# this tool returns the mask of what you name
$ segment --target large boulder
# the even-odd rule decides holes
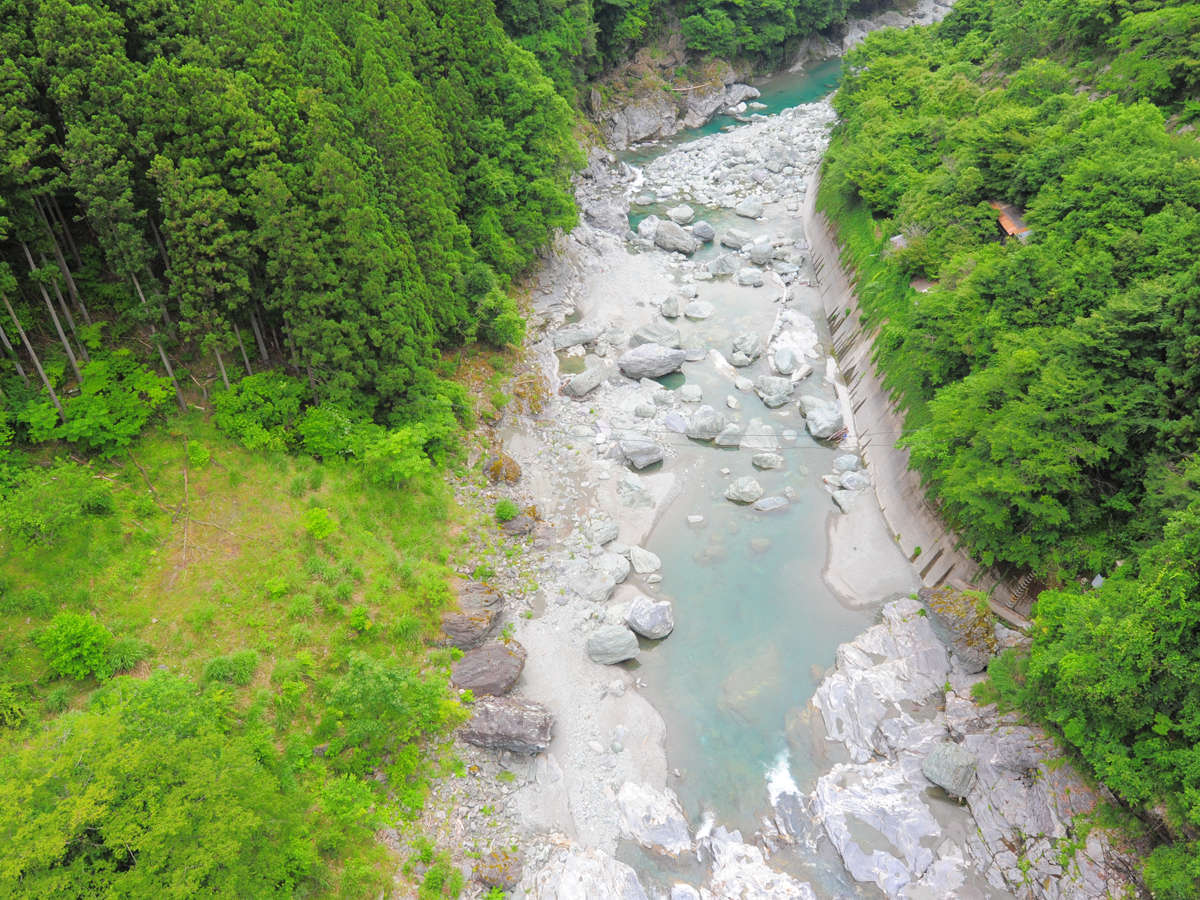
[[[573,845],[555,847],[545,864],[530,877],[526,896],[532,900],[649,900],[632,868],[597,849],[586,849]]]
[[[917,595],[933,621],[947,636],[955,658],[967,672],[972,674],[985,670],[991,658],[1001,649],[993,625],[993,618],[985,603],[978,598],[947,585],[934,588],[921,588]],[[860,473],[853,472],[843,476],[843,485],[846,478]]]
[[[656,343],[644,343],[626,352],[618,360],[618,365],[622,373],[628,377],[637,380],[644,378],[657,378],[680,369],[687,356],[683,350],[664,346]]]
[[[692,439],[704,441],[713,440],[726,426],[725,416],[711,406],[706,404],[698,407],[692,416],[687,429],[687,436]]]
[[[660,640],[670,634],[674,627],[673,611],[672,604],[665,600],[656,601],[639,594],[631,604],[625,620],[629,628],[643,637],[654,640]]]
[[[662,461],[664,457],[663,447],[649,438],[632,438],[619,441],[618,446],[623,458],[627,464],[639,470]]]
[[[574,399],[580,399],[598,387],[613,374],[610,366],[603,364],[596,364],[587,368],[582,372],[575,375],[564,385],[562,391],[565,395]]]
[[[722,826],[717,826],[705,841],[712,857],[712,873],[708,891],[703,895],[728,900],[816,900],[816,896],[808,884],[798,881],[790,875],[773,870],[768,865],[761,849],[742,842],[738,832],[729,832]]]
[[[975,782],[977,765],[977,758],[962,745],[947,741],[939,744],[923,758],[921,765],[922,772],[928,780],[941,787],[951,796],[957,798],[964,798],[968,796]]]
[[[715,311],[714,305],[710,302],[702,300],[690,300],[684,308],[683,312],[686,318],[693,320],[703,320],[711,317]]]
[[[483,697],[474,704],[471,718],[459,733],[464,741],[487,749],[506,750],[516,753],[535,754],[549,748],[554,720],[553,715],[542,704],[513,697]]]
[[[764,351],[763,341],[755,332],[742,332],[734,337],[732,345],[732,353],[745,355],[751,362],[758,359]]]
[[[806,428],[814,438],[825,440],[832,438],[844,429],[845,425],[840,406],[837,402],[811,396],[800,397],[799,405],[805,417]]]
[[[612,579],[615,583],[619,584],[625,581],[631,570],[631,563],[625,556],[619,553],[609,551],[600,554],[591,560],[590,566],[596,571]]]
[[[791,396],[793,388],[793,384],[789,378],[779,376],[761,375],[755,381],[755,391],[766,406],[770,408],[777,408],[787,403]]]
[[[692,235],[703,242],[707,243],[713,240],[715,236],[715,230],[711,224],[703,220],[694,223],[691,228]]]
[[[617,582],[610,572],[588,569],[570,581],[569,585],[572,592],[586,602],[597,603],[605,602],[611,597]]]
[[[631,343],[635,346],[652,343],[661,345],[670,348],[679,348],[681,339],[679,329],[664,322],[655,321],[635,329],[631,338]]]
[[[451,672],[451,682],[456,688],[470,690],[477,696],[506,694],[514,685],[522,672],[527,655],[524,647],[514,639],[506,643],[492,642],[466,652],[463,657],[453,664]]]
[[[662,565],[660,557],[656,554],[644,548],[635,545],[630,548],[629,561],[634,572],[638,574],[648,574],[658,571]]]
[[[665,220],[658,223],[653,239],[656,246],[669,252],[678,252],[688,255],[696,252],[703,243],[674,221]]]
[[[686,204],[680,204],[677,206],[667,209],[666,214],[670,220],[680,225],[687,225],[694,219],[695,213],[692,207]]]
[[[441,624],[447,644],[462,650],[469,650],[482,644],[495,626],[497,617],[503,606],[502,596],[480,582],[467,582],[458,588],[459,610],[443,614]]]
[[[764,276],[762,270],[752,266],[746,266],[738,270],[735,277],[735,282],[740,286],[759,287],[764,284]]]
[[[753,241],[753,236],[741,229],[731,228],[723,233],[720,240],[720,244],[731,249],[738,250]]]
[[[648,215],[638,223],[636,230],[638,236],[647,241],[653,242],[656,233],[661,221],[657,216],[652,215]]]
[[[674,857],[691,851],[692,845],[689,829],[678,799],[674,792],[668,788],[658,791],[648,786],[627,781],[618,791],[617,800],[622,835],[650,850]]]
[[[710,274],[715,277],[733,275],[741,266],[739,259],[733,254],[723,254],[705,263],[705,267]],[[721,239],[724,243],[725,238]]]
[[[750,476],[746,476],[735,479],[727,488],[723,496],[734,502],[747,504],[753,503],[763,496],[763,489],[757,480]]]
[[[756,219],[761,218],[764,213],[764,205],[762,201],[754,198],[748,198],[737,204],[734,211],[736,215],[747,218]]]
[[[561,350],[582,344],[591,343],[598,339],[604,331],[604,326],[597,323],[576,323],[560,329],[553,334],[551,339],[555,350]]]
[[[602,665],[610,665],[636,658],[640,651],[636,636],[624,625],[601,625],[588,639],[586,645],[587,654],[593,661]]]

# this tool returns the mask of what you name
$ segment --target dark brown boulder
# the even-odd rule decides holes
[[[477,647],[484,642],[494,628],[503,604],[501,595],[480,582],[461,583],[457,590],[459,610],[444,613],[442,617],[442,628],[448,644],[463,650],[468,650]]]
[[[523,514],[501,524],[501,529],[509,536],[517,537],[525,535],[531,532],[535,526],[535,521],[529,516]]]
[[[460,689],[469,689],[476,695],[502,695],[511,690],[522,672],[527,655],[524,647],[514,639],[506,643],[492,642],[468,652],[453,665],[451,679],[454,686]]]
[[[550,743],[554,718],[547,708],[538,703],[513,697],[500,697],[484,696],[474,704],[472,717],[461,730],[461,738],[467,742],[487,749],[506,750],[517,753],[535,754],[546,750]]]

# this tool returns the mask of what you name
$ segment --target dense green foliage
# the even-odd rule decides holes
[[[243,447],[194,414],[141,437],[119,456],[20,468],[0,512],[0,833],[8,849],[0,855],[0,896],[376,896],[390,878],[383,852],[371,837],[377,826],[409,820],[419,811],[438,762],[437,742],[464,714],[447,690],[448,653],[431,647],[440,611],[452,602],[447,583],[449,504],[421,439],[404,445],[414,463],[405,478],[378,477],[353,455],[332,449],[326,460]],[[275,404],[264,403],[257,423],[280,423],[290,385],[278,375]],[[414,425],[390,429],[361,419],[356,427],[382,437],[409,434]],[[279,440],[297,446],[295,405]],[[256,421],[245,404],[236,422]]]
[[[1161,532],[1166,512],[1186,501],[1186,492],[1173,491],[1197,445],[1196,403],[1200,372],[1194,348],[1200,323],[1200,150],[1194,137],[1168,131],[1165,111],[1145,100],[1126,103],[1118,95],[1092,99],[1077,86],[1100,71],[1125,32],[1119,22],[1084,61],[1029,55],[1062,46],[1058,38],[1070,32],[1063,18],[1075,5],[1061,2],[1047,32],[994,30],[987,23],[1044,5],[964,1],[938,30],[881,33],[849,60],[849,74],[836,102],[844,118],[826,168],[825,203],[844,222],[869,212],[872,228],[851,228],[861,239],[856,254],[875,274],[860,280],[867,317],[881,326],[877,359],[907,413],[906,445],[949,520],[983,560],[1048,571],[1101,571]],[[1002,242],[990,200],[1024,207],[1029,239]],[[924,295],[909,288],[913,276],[936,282]],[[895,249],[885,239],[901,234],[906,245]]]
[[[777,62],[782,58],[786,41],[796,37],[804,37],[843,20],[853,0],[730,0],[688,0],[683,6],[681,28],[690,48],[722,55],[760,55]]]
[[[65,439],[89,449],[120,450],[169,396],[170,363],[228,370],[282,364],[305,380],[305,399],[339,403],[378,420],[415,420],[438,390],[439,350],[478,338],[500,345],[521,339],[522,323],[506,288],[555,230],[575,222],[566,178],[577,159],[571,111],[530,55],[508,39],[490,3],[181,2],[176,4],[6,0],[0,7],[0,116],[0,292],[14,310],[0,309],[6,343],[0,386],[19,440]],[[138,344],[167,382],[127,355],[103,347]]]
[[[989,693],[1022,707],[1058,730],[1096,775],[1133,809],[1166,821],[1170,840],[1150,854],[1143,873],[1155,897],[1188,898],[1200,895],[1200,757],[1200,463],[1197,456],[1200,367],[1200,142],[1178,126],[1196,116],[1198,14],[1194,4],[1008,0],[962,0],[941,27],[874,34],[854,56],[836,104],[843,119],[827,161],[821,198],[858,273],[858,293],[868,322],[877,329],[876,358],[907,417],[903,444],[950,522],[982,561],[1035,572],[1066,586],[1043,592],[1036,603],[1033,645],[1027,655],[1008,653],[992,663]],[[1028,236],[1003,240],[991,201],[1023,207]],[[1082,588],[1097,570],[1111,575],[1099,588]],[[915,277],[934,284],[923,294],[909,284]]]

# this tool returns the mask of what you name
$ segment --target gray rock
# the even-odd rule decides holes
[[[530,900],[649,900],[632,868],[598,849],[586,849],[573,845],[553,848],[547,862],[532,876],[527,893]]]
[[[570,589],[583,600],[590,603],[604,603],[610,598],[616,586],[616,581],[609,573],[593,570],[587,570],[572,579],[570,583]]]
[[[674,629],[673,609],[671,602],[664,600],[656,601],[638,594],[631,605],[625,619],[629,628],[644,637],[656,640],[664,638]]]
[[[756,479],[750,476],[743,476],[733,481],[727,488],[724,495],[729,500],[740,503],[753,503],[764,495],[763,489]]]
[[[763,343],[760,337],[753,332],[743,332],[736,335],[731,346],[734,353],[741,352],[752,361],[758,359],[763,353]]]
[[[671,319],[680,317],[681,311],[681,298],[676,295],[671,295],[663,301],[660,307],[660,312],[663,317]]]
[[[635,346],[652,343],[661,345],[670,348],[680,348],[680,333],[678,329],[661,321],[655,321],[640,327],[633,332],[631,343]]]
[[[709,273],[716,277],[733,275],[741,266],[740,260],[732,254],[724,254],[706,263],[706,268]]]
[[[750,245],[749,252],[750,258],[753,263],[758,266],[763,266],[770,263],[774,249],[772,244],[769,239],[763,238],[759,238]]]
[[[646,343],[627,351],[618,360],[618,365],[622,373],[635,380],[643,378],[656,378],[678,370],[687,356],[683,350],[665,347],[659,344]]]
[[[692,843],[687,823],[675,793],[668,788],[658,791],[645,785],[627,782],[618,790],[617,801],[622,835],[646,848],[665,855],[674,856],[692,851]]]
[[[635,573],[640,574],[646,574],[658,571],[661,567],[661,559],[655,553],[636,545],[629,548],[629,561]]]
[[[735,250],[739,250],[753,240],[753,236],[747,232],[740,229],[732,228],[723,233],[720,240],[721,245]]]
[[[603,515],[595,515],[584,525],[584,531],[588,538],[598,544],[603,545],[615,540],[618,536],[619,532],[618,524],[610,517]]]
[[[836,402],[825,400],[819,397],[805,396],[800,399],[799,405],[805,417],[806,428],[813,437],[820,439],[828,439],[833,437],[841,431],[845,426],[840,407]]]
[[[707,221],[701,220],[693,224],[691,230],[693,236],[705,243],[712,241],[715,236],[715,229]]]
[[[705,896],[727,900],[816,900],[816,896],[810,886],[784,873],[775,871],[768,866],[762,851],[757,847],[743,843],[738,832],[729,833],[723,826],[717,826],[705,843],[712,856],[712,874]]]
[[[640,221],[636,230],[639,237],[648,241],[653,242],[659,225],[661,221],[657,216],[649,215]]]
[[[680,225],[672,221],[660,221],[655,231],[653,240],[656,246],[669,252],[678,252],[689,255],[699,249],[702,243],[699,239],[694,237]]]
[[[773,363],[776,371],[785,376],[791,375],[802,363],[793,350],[789,347],[783,346],[776,349],[773,355]]]
[[[860,495],[856,492],[839,489],[835,491],[832,496],[833,501],[840,511],[844,513],[848,512]]]
[[[610,366],[605,364],[595,364],[587,368],[582,372],[575,375],[565,384],[562,390],[566,396],[576,399],[582,398],[603,383],[613,374]]]
[[[643,190],[634,196],[632,203],[641,206],[648,206],[657,203],[657,196],[653,191]]]
[[[702,390],[698,385],[692,384],[684,384],[677,391],[680,401],[686,403],[699,403],[703,398],[703,394]]]
[[[744,431],[742,427],[736,424],[729,424],[713,439],[714,445],[725,447],[739,447],[744,435]]]
[[[996,635],[991,614],[986,607],[981,608],[977,598],[947,585],[934,588],[921,588],[917,593],[929,616],[947,638],[956,660],[969,674],[982,672],[1000,648],[1000,643]],[[859,473],[846,474],[843,479]]]
[[[762,286],[764,282],[763,272],[759,269],[749,266],[738,269],[735,278],[736,283],[742,286],[757,287]]]
[[[460,733],[463,740],[474,745],[488,749],[505,750],[515,753],[534,754],[544,751],[550,744],[554,718],[547,708],[538,703],[513,697],[482,697],[474,704],[471,717]]]
[[[755,468],[767,470],[781,468],[784,463],[784,459],[780,454],[772,452],[762,452],[754,454],[751,461]]]
[[[851,471],[843,474],[841,478],[842,487],[851,490],[860,491],[870,487],[871,483],[869,476],[865,473],[861,471]]]
[[[926,778],[943,789],[954,798],[965,798],[969,794],[975,782],[977,762],[976,757],[960,744],[949,742],[939,743],[921,762],[921,770]]]
[[[670,220],[680,225],[686,225],[692,221],[695,215],[694,210],[686,204],[680,204],[680,205],[667,209],[666,214]]]
[[[587,654],[593,661],[603,665],[610,665],[636,658],[640,652],[636,636],[624,625],[602,625],[589,637],[586,644]]]
[[[577,323],[558,330],[552,336],[552,342],[555,350],[561,350],[582,344],[591,343],[598,339],[605,329],[602,325],[595,323]]]
[[[609,199],[597,199],[593,198],[580,203],[580,210],[583,220],[599,230],[622,236],[628,232],[629,228],[628,210],[623,203],[619,203]]]
[[[736,215],[753,219],[757,219],[762,217],[764,213],[764,205],[762,201],[754,198],[748,198],[737,204],[734,211]]]
[[[636,404],[633,411],[635,416],[642,418],[652,418],[657,414],[657,409],[654,404],[647,402],[641,402]]]
[[[469,650],[482,644],[495,626],[497,617],[503,606],[503,600],[500,594],[480,582],[468,582],[459,587],[457,591],[459,610],[442,614],[441,626],[449,645],[462,650]]]
[[[765,512],[773,511],[784,508],[788,505],[788,501],[784,496],[773,495],[761,498],[753,503],[753,507],[756,511]]]
[[[854,454],[844,454],[835,458],[833,465],[834,472],[843,473],[855,471],[861,468],[861,462],[858,456]]]
[[[610,551],[599,555],[591,561],[591,565],[594,570],[610,579],[617,584],[624,582],[631,571],[631,562],[624,556],[618,553]]]
[[[648,508],[654,505],[653,499],[645,488],[640,478],[634,472],[626,472],[618,482],[617,487],[617,495],[620,502],[624,505],[631,508]]]
[[[533,531],[535,526],[534,520],[528,515],[522,514],[500,524],[500,528],[507,535],[511,537],[518,537],[526,535]]]
[[[686,434],[688,423],[687,419],[680,413],[675,411],[671,411],[666,414],[663,419],[663,424],[666,429],[674,433],[681,434]]]
[[[715,439],[726,427],[725,417],[709,405],[702,405],[696,409],[688,425],[687,434],[689,438],[705,441]]]
[[[664,454],[663,448],[656,442],[648,438],[623,440],[618,443],[619,449],[626,463],[636,469],[643,469],[663,460]]]
[[[740,391],[750,393],[753,389],[753,383],[751,379],[743,376],[737,376],[734,380],[734,386]],[[739,351],[739,355],[744,359],[748,359],[745,354]]]
[[[688,319],[695,320],[703,320],[712,316],[715,312],[715,308],[713,304],[709,302],[701,300],[691,300],[684,308],[684,314]]]
[[[729,361],[732,366],[740,368],[746,367],[752,364],[753,360],[742,351],[733,351],[730,356]]]
[[[527,655],[524,647],[514,639],[506,643],[492,642],[466,652],[463,657],[452,665],[451,682],[457,688],[471,691],[477,696],[506,694],[514,685],[522,672]]]
[[[791,396],[793,388],[792,382],[787,378],[778,376],[762,375],[755,380],[755,391],[766,406],[770,408],[777,408],[787,403]]]

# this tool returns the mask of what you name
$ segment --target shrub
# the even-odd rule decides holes
[[[308,533],[318,540],[322,540],[330,536],[337,530],[337,526],[327,510],[320,507],[314,507],[305,511],[303,518],[303,526]]]
[[[21,725],[27,717],[27,709],[19,697],[13,685],[6,682],[0,682],[0,728],[15,728]]]
[[[130,671],[149,655],[151,649],[149,645],[137,638],[132,636],[117,638],[108,649],[106,669],[109,675]]]
[[[373,483],[398,487],[409,479],[425,474],[432,470],[432,463],[425,451],[425,446],[429,438],[428,431],[422,424],[401,426],[386,433],[367,444],[363,454],[363,465],[367,479]]]
[[[211,460],[211,454],[208,448],[202,443],[195,441],[189,441],[187,445],[187,453],[189,464],[192,468],[200,469],[206,467]]]
[[[213,421],[223,431],[233,437],[249,449],[286,450],[295,439],[290,430],[299,416],[305,389],[301,382],[277,372],[263,372],[243,378],[229,389],[215,395],[213,401],[214,412]]]
[[[52,672],[56,675],[82,679],[92,674],[105,675],[109,672],[108,653],[113,641],[113,636],[107,628],[91,616],[77,613],[65,612],[59,614],[35,637],[35,643],[42,651]]]
[[[232,654],[212,658],[205,666],[203,672],[203,681],[208,682],[216,681],[243,686],[248,685],[253,678],[258,665],[258,654],[252,650],[243,650]]]
[[[501,499],[495,506],[494,512],[496,520],[501,523],[510,521],[519,515],[519,509],[515,502],[509,499]]]
[[[48,468],[33,467],[22,472],[16,477],[12,488],[0,504],[0,528],[17,544],[52,544],[75,524],[86,517],[111,515],[116,507],[109,485],[97,479],[85,468],[67,462],[57,462]]]

